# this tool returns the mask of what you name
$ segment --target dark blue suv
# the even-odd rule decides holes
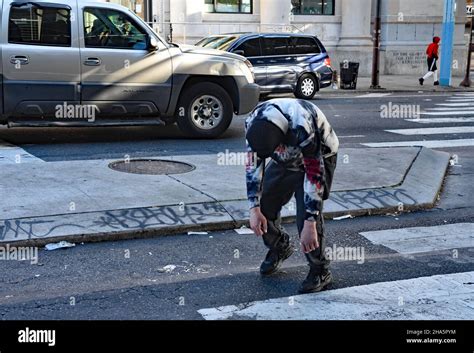
[[[235,53],[246,57],[253,64],[256,83],[260,86],[262,94],[275,93],[284,93],[293,92],[297,98],[311,99],[320,88],[329,87],[332,83],[333,71],[331,67],[331,62],[326,50],[322,44],[315,36],[300,34],[286,34],[238,33],[210,36],[202,39],[195,45],[203,47],[217,49]]]

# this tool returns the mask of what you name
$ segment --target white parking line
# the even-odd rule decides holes
[[[474,223],[457,223],[438,226],[405,228],[365,232],[359,233],[363,236],[372,242],[372,243],[385,246],[402,254],[411,254],[429,252],[440,250],[457,249],[459,248],[474,247]]]
[[[198,310],[205,320],[239,319],[272,320],[474,320],[474,305],[472,299],[474,295],[474,272],[465,272],[378,283],[326,291],[319,293],[272,299],[237,305],[232,305]]]
[[[404,129],[384,130],[391,133],[403,135],[424,135],[447,134],[453,134],[470,133],[474,133],[474,126],[459,126],[457,127],[450,127],[428,128],[422,128]]]
[[[369,147],[377,148],[382,147],[405,147],[418,146],[430,148],[446,148],[463,147],[467,147],[474,146],[474,139],[455,139],[453,140],[439,140],[417,141],[401,141],[391,142],[369,143],[360,144]]]

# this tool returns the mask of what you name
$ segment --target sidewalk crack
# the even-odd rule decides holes
[[[233,216],[219,200],[207,193],[200,190],[193,186],[186,183],[171,175],[167,175],[168,177],[177,182],[195,191],[196,191],[212,200],[217,204],[222,207],[223,210],[225,210],[225,213],[231,218],[235,226],[237,223],[236,219]]]

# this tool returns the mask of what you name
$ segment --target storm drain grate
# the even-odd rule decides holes
[[[141,159],[134,159],[136,160],[125,161],[127,160],[113,162],[109,164],[109,168],[116,171],[135,174],[162,175],[176,174],[180,174],[187,173],[194,170],[196,168],[193,165],[182,162],[171,161],[167,160]]]

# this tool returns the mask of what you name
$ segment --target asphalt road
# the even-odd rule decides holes
[[[162,127],[118,127],[96,128],[18,128],[12,129],[0,128],[0,139],[20,146],[33,155],[46,161],[124,158],[128,154],[131,158],[153,156],[164,156],[203,153],[218,153],[226,150],[235,151],[244,150],[243,134],[245,116],[237,116],[228,131],[219,139],[206,141],[187,139],[183,137],[176,126]],[[416,123],[407,122],[403,119],[391,118],[381,118],[382,106],[397,105],[419,105],[421,110],[445,101],[449,96],[439,93],[427,94],[413,93],[388,95],[384,97],[364,98],[357,95],[335,95],[327,93],[318,97],[313,101],[324,111],[341,140],[342,146],[359,148],[361,143],[389,141],[408,141],[413,139],[409,136],[397,135],[383,131],[387,129],[412,128],[424,127]],[[436,135],[437,139],[454,138],[448,135]],[[450,123],[449,126],[463,126],[467,123]],[[464,134],[463,138],[472,138],[473,134]]]
[[[266,251],[261,240],[252,235],[239,235],[232,230],[199,235],[182,235],[159,238],[78,245],[74,248],[49,252],[40,250],[38,264],[10,261],[0,261],[0,319],[200,319],[199,309],[293,295],[306,274],[307,266],[301,252],[286,261],[282,273],[270,278],[260,278],[257,269]],[[381,245],[375,245],[359,234],[365,231],[474,222],[474,208],[472,175],[474,171],[474,147],[441,148],[457,156],[456,164],[450,168],[441,198],[435,209],[399,215],[374,216],[327,222],[328,245],[364,247],[366,261],[335,261],[332,265],[335,280],[332,289],[440,274],[474,271],[474,247],[460,248],[458,256],[453,257],[451,250],[438,250],[407,256]],[[238,117],[223,138],[206,142],[183,139],[175,128],[104,128],[72,129],[68,128],[0,130],[0,139],[20,146],[35,156],[49,162],[71,160],[133,157],[209,153],[243,149],[243,117]],[[425,125],[394,118],[381,118],[381,110],[390,104],[420,105],[421,112],[447,101],[448,95],[414,93],[378,97],[334,96],[326,94],[315,101],[326,114],[341,140],[342,147],[367,148],[361,143],[408,141],[473,139],[474,133],[445,133],[433,135],[401,135],[385,131],[391,129],[474,126],[466,122]],[[288,229],[296,241],[295,225],[287,225]],[[176,265],[170,273],[163,272],[163,266]],[[461,113],[453,118],[467,114]]]

